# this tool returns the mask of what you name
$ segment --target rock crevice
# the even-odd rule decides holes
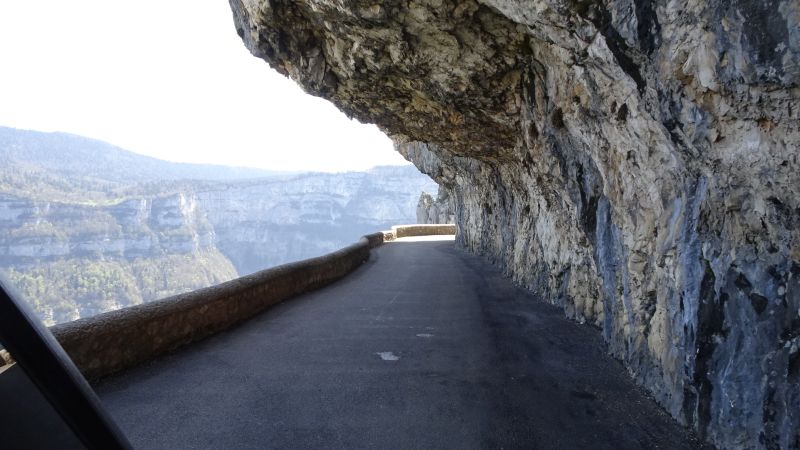
[[[459,229],[458,245],[489,257],[518,282],[564,308],[568,317],[600,327],[611,351],[675,418],[722,448],[797,448],[800,444],[800,362],[800,132],[800,6],[790,0],[716,2],[620,0],[589,2],[577,0],[464,0],[333,1],[231,0],[236,26],[249,50],[314,94],[328,99],[353,118],[377,124],[394,139],[397,149],[450,192]]]

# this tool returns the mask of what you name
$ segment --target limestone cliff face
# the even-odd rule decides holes
[[[11,265],[22,267],[33,265],[38,261],[45,261],[66,257],[122,257],[131,258],[161,254],[185,254],[209,249],[214,246],[214,230],[198,207],[196,198],[193,194],[179,193],[161,197],[129,199],[112,206],[100,206],[42,201],[38,201],[6,195],[0,195],[0,266]]]
[[[522,284],[540,293],[543,299],[562,306],[570,317],[600,327],[611,351],[672,415],[721,447],[800,448],[800,120],[800,5],[794,0],[673,1],[615,0],[596,2],[573,0],[396,0],[381,2],[358,0],[231,0],[236,27],[250,51],[299,83],[309,93],[327,98],[348,114],[364,122],[375,122],[395,140],[397,149],[448,190],[455,200],[459,245],[488,256]]]
[[[439,187],[437,197],[435,198],[427,192],[422,192],[418,201],[417,208],[417,223],[424,224],[450,224],[454,223],[454,216],[455,206],[452,198],[446,188]]]
[[[197,193],[198,203],[215,230],[217,246],[234,264],[241,276],[269,267],[331,252],[357,240],[360,236],[413,220],[417,197],[421,190],[435,188],[436,184],[411,166],[401,167],[377,167],[369,171],[334,174],[308,174],[272,181],[231,183],[223,188],[208,189]]]

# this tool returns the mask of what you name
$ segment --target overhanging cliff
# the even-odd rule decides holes
[[[611,351],[672,415],[721,447],[796,448],[800,445],[800,170],[797,145],[800,141],[800,6],[793,0],[670,1],[620,0],[600,2],[571,0],[396,0],[387,2],[324,0],[231,0],[236,26],[249,50],[314,94],[328,99],[351,117],[378,125],[394,139],[398,150],[447,189],[455,202],[460,246],[487,255],[521,283],[564,308],[568,316],[600,327]]]

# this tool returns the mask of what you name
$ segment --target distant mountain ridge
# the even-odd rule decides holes
[[[66,176],[90,177],[99,180],[128,183],[162,180],[205,180],[224,181],[292,175],[297,172],[284,172],[242,167],[171,162],[138,154],[99,140],[61,132],[43,132],[0,127],[0,164],[7,166],[36,167]]]

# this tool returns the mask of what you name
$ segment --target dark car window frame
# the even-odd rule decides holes
[[[130,444],[103,407],[91,387],[47,328],[33,313],[28,306],[9,290],[0,279],[0,345],[8,351],[14,360],[53,408],[75,434],[78,439],[89,449],[131,449]]]

